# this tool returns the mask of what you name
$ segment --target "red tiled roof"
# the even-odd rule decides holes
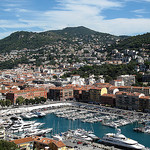
[[[122,95],[135,96],[140,96],[142,93],[133,92],[135,93],[128,92],[120,91],[115,94],[117,95]]]
[[[57,141],[52,139],[40,137],[38,136],[34,136],[36,137],[29,137],[18,139],[12,141],[10,142],[14,142],[16,144],[20,144],[29,142],[33,141],[41,143],[48,145],[48,144],[53,143],[59,148],[61,147],[65,147],[66,145],[61,141]]]
[[[10,142],[14,142],[16,144],[20,144],[29,142],[34,141],[33,137],[27,137],[25,138],[17,139]]]
[[[150,96],[141,96],[140,99],[150,99]]]
[[[116,96],[113,94],[103,94],[102,97],[104,96],[105,97],[111,97],[115,98]]]

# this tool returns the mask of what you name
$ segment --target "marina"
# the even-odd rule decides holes
[[[47,137],[58,139],[63,135],[70,130],[73,132],[79,129],[83,131],[89,132],[87,137],[87,133],[82,135],[82,137],[79,137],[79,131],[78,133],[78,138],[76,134],[71,138],[77,138],[90,142],[92,138],[88,135],[90,133],[101,139],[105,134],[110,133],[115,133],[115,128],[117,127],[121,129],[123,134],[127,137],[132,139],[138,142],[146,147],[150,147],[149,141],[150,137],[150,134],[146,133],[135,132],[133,129],[135,128],[138,121],[144,122],[149,121],[150,117],[149,114],[137,112],[114,109],[103,107],[95,105],[80,104],[80,105],[76,103],[72,104],[58,105],[47,107],[40,107],[40,106],[32,108],[28,108],[27,110],[22,113],[15,113],[19,118],[24,113],[24,115],[34,113],[36,112],[43,113],[43,116],[24,118],[23,124],[15,124],[8,128],[8,133],[14,137],[24,137],[34,135],[43,135]],[[8,121],[7,123],[8,127],[10,124]],[[5,117],[0,117],[3,118]],[[20,120],[22,123],[21,119]],[[70,134],[71,136],[71,131]]]

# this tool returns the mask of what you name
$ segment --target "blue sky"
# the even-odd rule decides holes
[[[0,0],[0,39],[1,39],[9,35],[13,32],[18,31],[29,31],[38,32],[57,29],[62,29],[66,27],[70,27],[83,26],[87,27],[96,31],[108,33],[116,35],[133,35],[142,34],[150,31],[150,0]]]

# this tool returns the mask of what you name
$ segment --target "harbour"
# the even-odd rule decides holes
[[[138,142],[146,147],[150,147],[149,138],[150,140],[150,134],[146,133],[140,133],[136,132],[133,130],[137,125],[137,121],[142,120],[140,121],[149,120],[149,115],[147,114],[138,113],[130,111],[121,110],[105,108],[100,106],[83,104],[77,105],[77,103],[76,103],[72,105],[71,104],[67,105],[56,105],[52,107],[35,107],[31,109],[27,109],[26,113],[32,113],[35,111],[43,112],[46,114],[41,117],[33,117],[25,119],[24,118],[25,123],[27,121],[34,121],[37,123],[41,123],[42,125],[41,130],[48,129],[52,129],[51,132],[45,133],[45,136],[48,137],[52,138],[54,134],[55,135],[60,135],[69,130],[72,130],[83,129],[86,131],[93,132],[97,137],[102,138],[105,134],[110,133],[116,133],[115,128],[117,124],[116,124],[112,127],[105,124],[109,122],[111,124],[116,121],[121,122],[126,122],[123,126],[123,124],[118,126],[121,130],[124,135],[131,139],[138,141]],[[21,115],[21,113],[16,113],[17,116]],[[130,121],[131,122],[127,122],[127,120]]]

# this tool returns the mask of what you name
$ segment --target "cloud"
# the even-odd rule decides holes
[[[131,35],[143,33],[150,31],[150,19],[142,19],[144,18],[132,19],[119,18],[115,19],[104,21],[104,25],[106,29],[107,32],[109,29],[109,33],[111,33],[117,35]],[[113,28],[113,29],[111,28],[112,26]]]
[[[95,6],[102,9],[110,8],[115,7],[120,7],[122,6],[121,2],[116,2],[118,1],[114,2],[109,0],[99,0],[101,1],[97,0],[91,0],[93,1],[89,0],[66,0],[62,1],[58,0],[58,3],[59,1],[62,7],[62,5],[66,8],[70,8],[67,6],[71,5],[73,6],[80,5],[85,6],[83,5],[91,6]]]
[[[148,13],[150,12],[148,12],[144,9],[136,9],[138,10],[133,10],[132,12],[140,14]]]
[[[122,0],[122,2],[110,0],[57,0],[57,6],[50,10],[40,11],[22,7],[16,7],[14,4],[14,8],[5,8],[6,13],[7,12],[13,12],[16,17],[18,17],[14,20],[10,20],[2,19],[0,21],[0,27],[6,29],[5,33],[1,34],[0,38],[8,34],[7,30],[14,29],[11,31],[19,30],[17,29],[35,31],[39,30],[43,31],[57,29],[61,29],[70,26],[85,26],[94,30],[101,32],[110,33],[116,35],[132,35],[145,32],[150,31],[150,19],[148,18],[142,18],[141,14],[147,12],[143,9],[135,9],[133,12],[137,14],[139,18],[124,18],[106,19],[105,14],[103,14],[103,11],[107,9],[119,9],[124,7],[124,4]],[[19,4],[20,0],[14,0]],[[26,2],[26,0],[23,1]]]

